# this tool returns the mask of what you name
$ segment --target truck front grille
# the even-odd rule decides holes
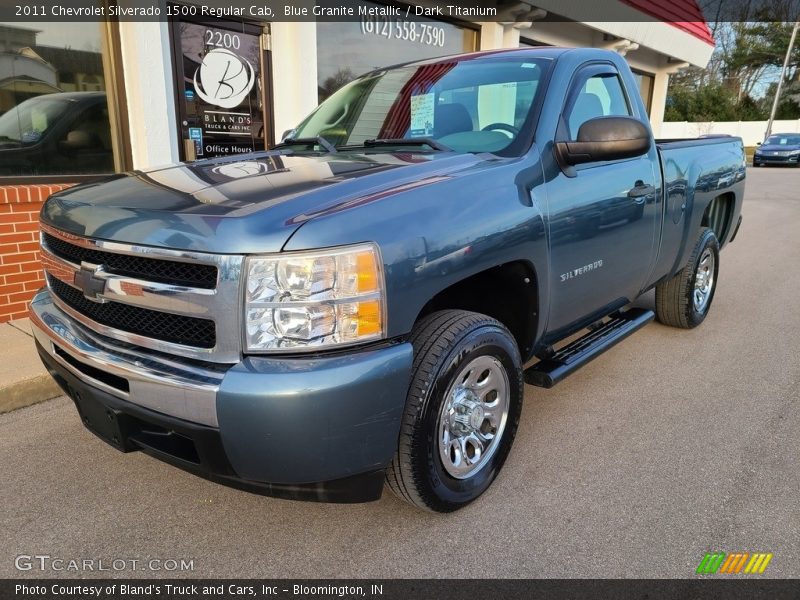
[[[44,243],[53,254],[70,262],[79,265],[83,262],[104,266],[106,271],[120,275],[180,286],[215,289],[218,271],[216,266],[197,263],[158,259],[104,251],[75,245],[45,232],[43,236]]]
[[[201,348],[213,348],[216,344],[215,322],[211,320],[167,313],[114,302],[99,303],[89,300],[77,289],[48,274],[48,284],[52,292],[63,302],[74,310],[94,321],[111,328],[168,342]]]

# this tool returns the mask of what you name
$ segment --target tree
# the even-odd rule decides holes
[[[770,85],[777,77],[784,59],[794,21],[800,18],[800,6],[796,0],[707,0],[703,8],[716,43],[714,52],[706,69],[692,68],[671,76],[665,116],[666,120],[761,120],[767,118],[774,93],[774,85]],[[800,96],[800,43],[790,57],[782,100],[778,113],[786,118],[799,118],[800,113],[796,110]]]
[[[319,102],[321,102],[332,94],[337,90],[354,79],[356,77],[350,68],[338,69],[332,76],[325,79],[322,85],[319,89]]]

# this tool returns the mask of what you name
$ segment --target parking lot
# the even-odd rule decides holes
[[[800,577],[800,302],[800,169],[749,168],[743,226],[736,241],[722,253],[718,288],[710,316],[700,328],[684,332],[653,323],[550,391],[528,387],[520,430],[507,465],[494,485],[481,499],[460,512],[444,516],[419,512],[386,492],[379,502],[361,505],[327,505],[275,500],[223,487],[195,477],[139,453],[122,455],[84,430],[71,403],[64,397],[0,416],[0,531],[0,577],[78,575],[50,570],[17,572],[15,556],[41,554],[64,558],[193,560],[193,572],[119,572],[125,576],[283,577],[690,577],[706,551],[774,553],[765,577]],[[652,305],[652,293],[639,302]]]

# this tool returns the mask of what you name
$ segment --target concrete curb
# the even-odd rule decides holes
[[[64,394],[45,369],[37,352],[29,319],[22,319],[0,324],[0,413],[4,413],[57,397]]]
[[[28,406],[60,396],[64,393],[49,374],[36,376],[4,387],[0,387],[0,414]]]

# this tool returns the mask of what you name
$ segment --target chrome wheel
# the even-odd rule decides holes
[[[695,281],[693,293],[693,297],[694,309],[701,314],[707,307],[713,289],[714,281],[715,259],[714,254],[710,248],[706,248],[701,255],[695,275]]]
[[[447,390],[437,424],[439,454],[443,465],[448,474],[457,479],[466,479],[474,475],[489,461],[499,445],[505,428],[509,409],[510,388],[507,374],[499,360],[491,356],[480,356],[469,363],[463,368]]]

